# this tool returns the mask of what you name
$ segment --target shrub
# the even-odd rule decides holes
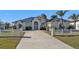
[[[16,26],[13,26],[13,29],[16,29]]]
[[[46,28],[45,27],[41,27],[40,30],[46,30]]]
[[[32,30],[32,27],[28,26],[27,28],[26,26],[26,30]]]
[[[62,24],[60,24],[59,27],[59,29],[64,29],[66,27]]]
[[[74,25],[70,25],[66,28],[69,29],[74,29],[76,27]]]

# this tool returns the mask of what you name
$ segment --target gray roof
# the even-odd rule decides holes
[[[23,19],[12,22],[13,23],[15,23],[19,21],[24,22],[32,22],[30,21],[35,20],[33,19],[37,17],[29,17],[24,19]],[[55,20],[47,19],[47,22],[56,21],[60,21],[61,19],[59,18]],[[70,22],[67,20],[63,19],[65,22]]]
[[[11,23],[15,23],[19,21],[24,22],[32,22],[30,21],[35,20],[33,19],[37,17],[30,17],[20,20],[18,20]]]
[[[59,18],[55,20],[51,20],[51,19],[46,22],[56,21],[60,21],[62,19]],[[68,20],[64,19],[63,20],[63,21],[68,22]]]
[[[24,22],[26,21],[30,21],[35,20],[33,19],[37,17],[28,17],[30,18],[26,18],[22,20]]]

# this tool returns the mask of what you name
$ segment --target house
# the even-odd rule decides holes
[[[45,19],[40,16],[36,17],[31,17],[20,20],[13,22],[16,27],[16,29],[25,30],[40,30],[41,28],[46,26],[46,22],[47,24],[48,30],[51,31],[51,27],[53,27],[57,29],[59,29],[59,25],[61,24],[61,19],[59,18],[55,20]],[[63,19],[64,20],[63,23],[65,27],[65,28],[69,26],[69,22],[68,21]]]
[[[40,16],[36,17],[31,17],[20,20],[13,22],[14,26],[16,26],[17,29],[24,30],[40,30],[42,28],[40,27],[44,27],[42,26],[46,23],[46,19],[45,19]]]
[[[70,26],[71,25],[75,26],[74,25],[76,26],[75,29],[78,30],[79,30],[79,20],[73,21],[75,20],[69,19]],[[76,22],[76,25],[75,24]]]

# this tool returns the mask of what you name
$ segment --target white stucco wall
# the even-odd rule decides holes
[[[70,24],[70,25],[74,25],[74,22],[73,22],[71,23]]]
[[[47,21],[45,19],[41,19],[40,21],[41,23],[45,23]]]
[[[19,26],[19,24],[23,25],[24,24],[20,21],[19,21],[15,24],[18,30],[19,28],[18,24]]]
[[[76,23],[76,30],[79,30],[79,21],[77,22]]]
[[[31,26],[32,24],[32,22],[24,22],[24,26],[26,27],[27,26]]]
[[[76,30],[79,30],[79,21],[77,21],[76,24]],[[70,24],[70,25],[74,25],[74,22],[73,22],[71,23]]]
[[[51,26],[52,26],[51,22],[47,22],[48,30],[51,31]]]
[[[53,21],[47,23],[49,24],[47,25],[51,24],[51,26],[58,28],[59,28],[59,23],[61,23],[56,21],[52,22]]]

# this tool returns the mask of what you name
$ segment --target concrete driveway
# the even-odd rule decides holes
[[[71,47],[57,39],[55,39],[55,38],[50,36],[50,35],[47,34],[42,31],[26,31],[25,35],[23,36],[29,36],[31,38],[22,38],[22,39],[16,48],[19,49],[72,49],[72,47]]]

